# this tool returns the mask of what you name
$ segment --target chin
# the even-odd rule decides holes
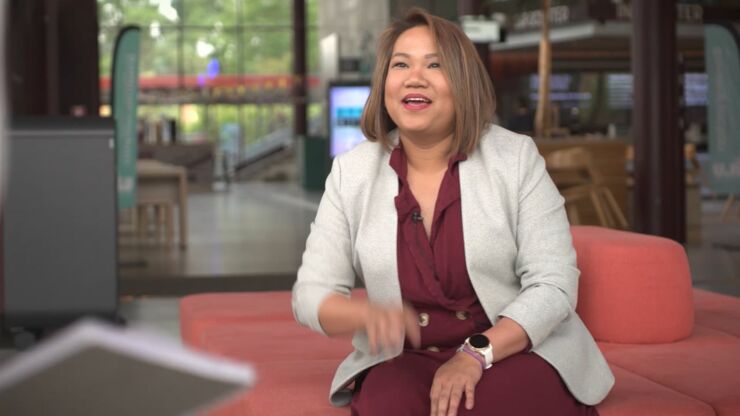
[[[401,121],[401,123],[396,123],[400,131],[415,132],[423,132],[432,129],[431,123],[424,121],[425,122],[419,121],[409,121],[405,121],[407,122]]]
[[[409,134],[420,134],[427,133],[427,135],[430,131],[428,127],[429,126],[405,126],[401,125],[403,126],[398,126],[399,132]]]

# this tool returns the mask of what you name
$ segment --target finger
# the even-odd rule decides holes
[[[437,416],[437,401],[439,394],[439,384],[436,380],[436,376],[434,381],[430,392],[430,398],[431,410],[430,415],[433,416]]]
[[[437,416],[446,416],[449,405],[450,399],[450,393],[451,386],[447,387],[448,386],[443,386],[441,390],[437,401],[438,405],[437,410]]]
[[[388,310],[385,315],[384,324],[384,334],[385,340],[384,347],[391,349],[395,348],[398,343],[398,332],[397,325],[395,321],[395,314],[393,310]]]
[[[395,311],[389,311],[387,325],[388,323],[387,335],[389,342],[389,347],[396,348],[400,344],[399,339],[402,333],[402,329],[399,324],[398,313]]]
[[[449,403],[449,407],[446,416],[456,416],[459,405],[461,401],[464,387],[463,385],[455,385],[452,389],[450,395]]]
[[[367,336],[371,354],[375,355],[377,347],[377,333],[375,327],[374,322],[368,325],[366,329]]]
[[[377,335],[379,342],[379,350],[386,349],[388,346],[389,340],[387,330],[388,332],[388,325],[387,316],[385,312],[380,315],[377,324],[378,335]]]
[[[474,383],[468,382],[465,387],[466,405],[467,410],[472,410],[474,406],[475,387]]]

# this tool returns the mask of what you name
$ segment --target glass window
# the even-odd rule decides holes
[[[180,105],[179,118],[180,137],[185,142],[202,142],[207,141],[207,137],[206,128],[207,122],[206,118],[207,114],[205,105],[188,103]]]
[[[180,2],[182,3],[182,11],[184,18],[184,25],[189,26],[212,27],[221,28],[236,25],[238,20],[237,7],[237,0],[185,0]]]
[[[292,10],[293,4],[292,0],[247,0],[242,2],[242,8],[243,24],[247,26],[252,26],[256,25],[260,26],[269,25],[285,25],[289,29],[292,24]]]
[[[185,31],[183,44],[184,70],[185,75],[199,75],[206,79],[215,77],[221,74],[233,74],[238,72],[236,66],[238,49],[235,32],[231,29],[214,29],[209,30],[199,29],[190,29]]]
[[[307,70],[308,74],[317,74],[320,72],[319,61],[319,35],[317,27],[308,27],[307,30],[306,48],[307,66]]]
[[[310,74],[317,74],[320,72],[319,63],[319,46],[318,17],[318,0],[306,0],[306,33],[307,72]]]
[[[101,77],[110,77],[112,68],[113,51],[118,29],[114,28],[103,28],[101,27],[98,34],[99,52],[99,73]]]
[[[188,142],[221,141],[228,136],[228,141],[245,144],[257,141],[274,132],[292,128],[293,111],[289,96],[293,57],[292,0],[97,0],[100,28],[98,39],[100,48],[100,74],[103,79],[110,77],[115,39],[120,29],[129,24],[139,25],[142,29],[140,67],[140,101],[142,118],[170,117],[178,119],[180,140]],[[310,75],[319,73],[318,40],[318,0],[306,0],[307,54],[307,68]],[[311,118],[316,118],[317,106],[310,106]],[[212,84],[206,81],[222,77]],[[107,98],[107,90],[103,90],[103,99]]]
[[[178,34],[176,29],[166,29],[153,26],[148,30],[143,29],[141,33],[140,58],[140,77],[148,77],[158,75],[171,75],[176,76],[178,72],[178,58],[177,54],[178,46]]]
[[[243,134],[242,126],[239,122],[239,105],[221,104],[223,105],[214,105],[208,106],[212,122],[210,131],[213,133],[209,136],[217,140],[219,151],[233,155],[238,154]]]
[[[140,105],[138,109],[139,129],[139,136],[144,143],[153,144],[164,144],[173,142],[175,133],[170,130],[170,121],[178,119],[178,105]]]
[[[98,19],[100,27],[114,27],[122,24],[123,20],[123,12],[116,0],[97,0],[98,10]]]
[[[123,15],[123,21],[119,24],[136,24],[144,26],[148,26],[156,22],[160,25],[176,25],[180,20],[180,13],[178,9],[179,5],[177,0],[120,0],[116,2],[109,1],[105,3],[115,3]]]
[[[163,118],[179,118],[179,110],[177,105],[139,105],[139,116],[148,120],[157,120]]]
[[[287,74],[291,73],[292,67],[292,30],[249,30],[244,32],[242,36],[243,46],[243,52],[244,72],[250,74]]]

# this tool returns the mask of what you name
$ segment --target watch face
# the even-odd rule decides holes
[[[469,343],[472,347],[480,349],[485,348],[489,346],[489,341],[487,337],[485,335],[481,334],[475,334],[469,337]]]

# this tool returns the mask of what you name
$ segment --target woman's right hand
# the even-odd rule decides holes
[[[394,307],[387,307],[368,302],[366,308],[364,319],[364,325],[368,338],[371,353],[376,354],[380,351],[388,348],[392,349],[402,347],[404,342],[404,338],[408,339],[411,345],[415,348],[419,348],[420,344],[420,332],[417,313],[413,307],[407,304],[403,304],[402,308]]]

